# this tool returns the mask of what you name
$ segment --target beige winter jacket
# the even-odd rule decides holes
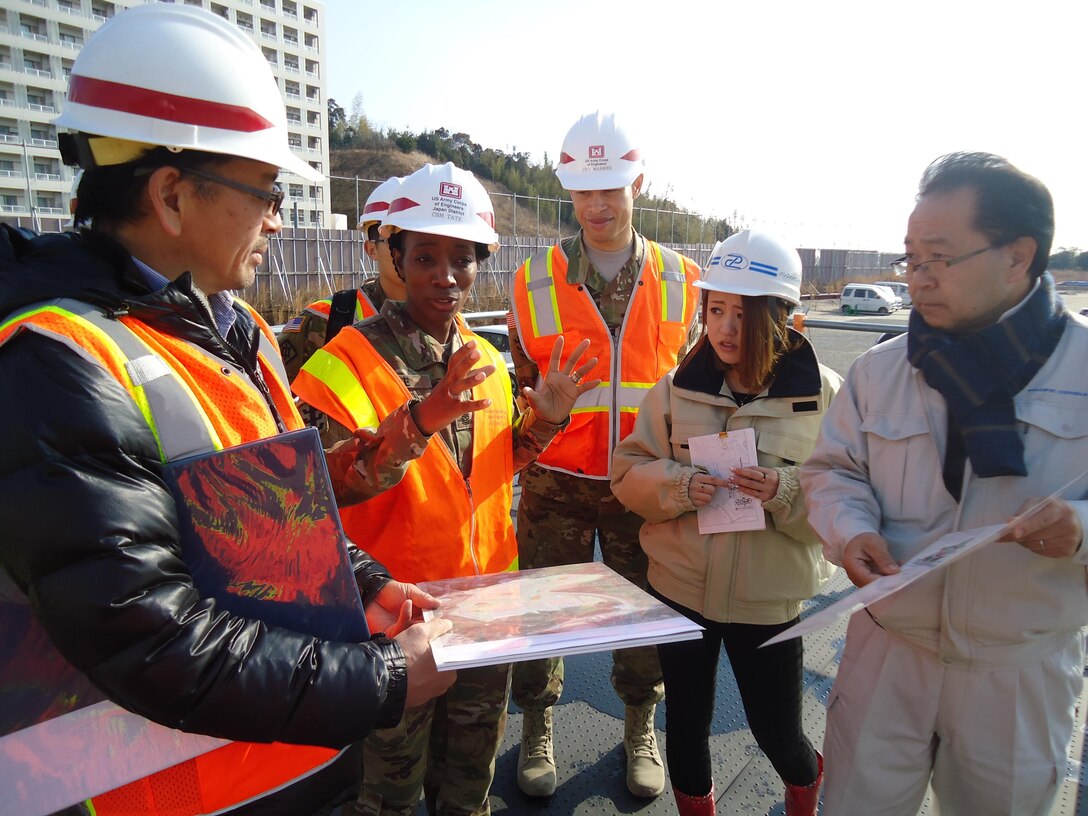
[[[842,380],[834,371],[818,364],[808,341],[779,362],[773,384],[752,402],[738,408],[725,384],[723,373],[713,366],[713,350],[704,344],[696,347],[682,365],[664,377],[652,388],[643,404],[633,432],[617,446],[613,461],[612,490],[625,506],[646,519],[639,540],[649,559],[648,582],[661,594],[713,621],[761,624],[781,624],[798,616],[802,602],[817,593],[833,568],[824,560],[818,538],[809,525],[798,478],[798,465],[811,455],[823,415]],[[696,512],[688,494],[689,481],[699,470],[691,465],[687,440],[691,437],[748,427],[755,428],[758,465],[777,469],[780,483],[776,496],[764,503],[766,530],[704,535],[699,533]]]

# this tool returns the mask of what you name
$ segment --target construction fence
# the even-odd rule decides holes
[[[252,286],[240,294],[273,320],[281,321],[295,313],[311,299],[342,289],[356,287],[378,273],[363,249],[365,237],[359,230],[328,230],[317,228],[287,228],[270,239],[269,250]],[[833,249],[799,248],[803,266],[804,292],[810,294],[837,292],[846,282],[875,280],[893,275],[889,265],[897,255],[872,251]],[[465,310],[482,311],[505,307],[507,278],[530,255],[553,244],[556,239],[515,234],[500,236],[500,247],[482,266]],[[695,260],[701,267],[705,267],[713,249],[714,244],[661,241],[664,245]]]

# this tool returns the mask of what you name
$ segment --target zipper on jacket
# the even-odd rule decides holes
[[[236,360],[251,382],[262,396],[280,433],[285,433],[287,429],[273,398],[260,370],[259,363],[250,364],[246,356],[240,353],[220,332],[209,310],[204,308],[206,301],[203,303],[197,298],[195,305],[202,322],[210,331],[224,349]],[[260,328],[254,325],[254,330],[259,334]],[[251,340],[259,340],[259,337],[251,337]],[[190,297],[190,301],[195,300]]]
[[[468,545],[469,554],[471,558],[476,576],[482,574],[478,556],[476,550],[476,537],[475,502],[470,477],[462,474],[462,479],[465,486],[469,505],[470,527]],[[441,445],[441,449],[447,457],[454,468],[460,472],[458,461],[441,435],[437,433],[437,440]]]
[[[481,569],[476,549],[476,544],[475,501],[470,478],[465,476],[464,481],[467,491],[469,501],[470,517],[469,553],[472,559],[475,575],[481,575]]]

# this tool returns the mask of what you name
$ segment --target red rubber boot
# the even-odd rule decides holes
[[[712,782],[710,793],[700,796],[690,796],[673,787],[673,792],[677,805],[679,816],[716,816],[715,790]]]
[[[823,781],[823,756],[817,751],[818,773],[816,780],[809,785],[805,787],[786,784],[785,803],[785,810],[786,816],[817,816],[820,789]]]

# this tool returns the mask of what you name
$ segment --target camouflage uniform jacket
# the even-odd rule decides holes
[[[324,345],[328,324],[327,318],[321,313],[310,309],[315,304],[309,304],[302,313],[286,323],[279,336],[279,346],[289,380],[293,380],[315,351]],[[380,277],[374,277],[363,284],[360,288],[379,311],[388,298],[381,286]]]
[[[325,344],[329,320],[325,315],[311,308],[311,303],[302,313],[288,322],[279,334],[278,343],[289,381],[293,381],[303,366],[317,350]],[[300,412],[306,424],[319,430],[324,447],[329,448],[351,435],[340,432],[336,423],[330,423],[325,415],[308,405],[300,404]],[[380,311],[388,297],[381,286],[380,277],[374,277],[363,284],[360,289],[375,306]]]
[[[403,303],[387,300],[380,314],[355,326],[399,376],[413,399],[389,414],[374,432],[359,431],[364,437],[358,451],[352,452],[350,444],[331,453],[330,464],[338,500],[343,504],[353,504],[380,493],[398,484],[412,461],[422,456],[431,438],[420,431],[410,412],[411,406],[427,397],[446,374],[449,357],[463,344],[455,331],[448,346],[444,346],[416,326],[408,316]],[[538,457],[562,426],[537,418],[531,406],[521,412],[515,401],[513,431],[513,460],[515,473]],[[473,413],[467,413],[438,433],[466,477],[470,474],[472,465]],[[341,459],[350,454],[355,460],[354,464]],[[492,376],[506,376],[505,371],[498,371]],[[346,432],[337,422],[329,423]]]
[[[572,284],[581,284],[587,287],[613,338],[621,327],[639,278],[646,254],[646,239],[634,231],[634,252],[613,281],[609,282],[592,265],[582,237],[582,230],[575,235],[562,240],[560,245],[568,260],[567,281]],[[541,495],[552,496],[571,496],[577,494],[586,482],[600,481],[603,488],[599,492],[611,495],[607,480],[592,480],[535,466],[528,469],[521,477],[521,486]],[[523,349],[512,322],[512,313],[507,320],[510,325],[510,350],[515,367],[515,375],[519,388],[536,385],[539,372],[537,364]],[[685,343],[680,350],[678,360],[682,359],[698,340],[702,329],[697,309]],[[595,351],[590,347],[589,355]]]

